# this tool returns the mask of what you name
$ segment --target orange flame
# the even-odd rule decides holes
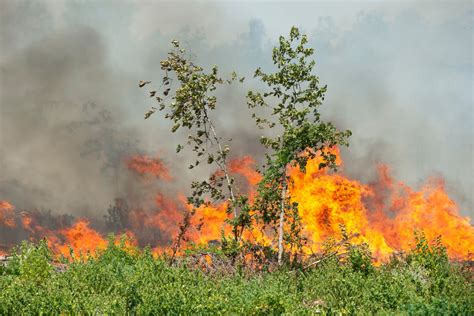
[[[262,175],[255,170],[255,160],[249,156],[245,156],[241,158],[236,158],[230,161],[229,166],[229,171],[232,173],[243,176],[250,187],[248,191],[249,199],[250,203],[254,201],[255,195],[256,193],[254,189],[257,184],[262,180]]]
[[[139,174],[143,176],[149,175],[166,180],[171,180],[169,173],[162,160],[158,158],[153,158],[146,156],[142,156],[136,155],[127,160],[126,163],[129,169],[134,171]]]
[[[51,248],[57,253],[69,258],[71,249],[76,255],[81,254],[85,255],[89,253],[93,254],[98,250],[106,248],[107,242],[99,233],[89,227],[89,222],[84,219],[77,221],[73,226],[59,231],[59,235],[65,239],[64,243],[60,243],[56,238],[49,238]]]
[[[57,234],[49,236],[49,245],[54,252],[67,258],[71,258],[71,249],[75,256],[94,256],[97,251],[105,249],[107,246],[108,242],[100,233],[89,227],[89,222],[84,219],[80,219],[70,227],[60,230]],[[133,232],[126,232],[127,238],[125,244],[126,248],[136,244]],[[120,243],[120,239],[118,236],[115,240],[115,244]],[[59,240],[61,239],[65,241],[61,243]]]
[[[252,157],[248,156],[244,156],[241,158],[236,158],[231,160],[229,164],[229,172],[237,174],[244,176],[248,183],[253,186],[257,185],[261,181],[262,177],[260,173],[255,170],[255,161]]]
[[[0,224],[2,224],[13,229],[16,225],[15,221],[14,206],[7,201],[1,200],[0,201]]]
[[[304,236],[308,239],[308,243],[303,250],[308,254],[320,252],[327,237],[340,238],[340,225],[344,225],[349,234],[358,234],[351,240],[368,244],[377,262],[385,261],[394,251],[407,251],[414,245],[413,230],[422,230],[429,240],[440,235],[451,259],[471,260],[474,247],[474,229],[467,217],[460,216],[457,205],[446,193],[443,180],[436,178],[429,179],[418,191],[392,178],[389,167],[385,165],[378,165],[378,180],[373,183],[365,184],[347,177],[341,171],[334,173],[318,168],[323,159],[318,156],[308,161],[305,174],[295,167],[289,167],[288,172],[293,184],[289,191],[292,201],[297,203]],[[189,229],[184,240],[197,244],[207,244],[214,240],[220,240],[221,236],[231,234],[231,226],[225,221],[233,215],[228,213],[226,201],[210,205],[206,204],[196,209],[188,204],[184,195],[169,197],[155,192],[155,208],[150,210],[130,209],[126,229],[132,230],[128,234],[132,239],[131,244],[136,243],[134,236],[138,236],[146,229],[157,232],[151,239],[156,253],[168,252],[172,241],[178,234],[185,212],[192,212]],[[91,252],[105,248],[108,244],[103,234],[91,228],[88,221],[84,219],[76,221],[72,226],[52,231],[36,224],[33,217],[26,212],[16,215],[14,206],[6,201],[0,201],[0,225],[25,231],[36,237],[47,236],[51,247],[56,253],[69,257],[71,247],[76,254]],[[247,190],[251,203],[256,193],[255,189],[262,176],[255,171],[253,158],[246,156],[229,162],[229,171],[244,178],[248,185]],[[166,167],[160,159],[136,156],[126,162],[128,167],[143,176],[150,175],[167,181],[171,179]],[[256,224],[252,229],[244,232],[243,240],[276,247],[273,232],[268,232]],[[337,157],[337,164],[343,164],[337,148],[332,151]],[[23,227],[15,227],[20,221]]]
[[[300,215],[306,236],[310,239],[309,251],[320,251],[324,240],[330,236],[337,236],[339,232],[339,225],[344,225],[349,232],[360,233],[356,240],[367,243],[373,252],[376,259],[381,260],[387,259],[393,251],[408,251],[413,245],[413,230],[423,230],[429,240],[440,235],[450,257],[458,259],[469,259],[474,248],[474,229],[466,218],[460,216],[455,202],[449,198],[440,179],[431,179],[418,192],[403,183],[394,184],[387,166],[379,166],[379,183],[375,185],[365,185],[357,181],[349,179],[341,174],[330,174],[325,170],[319,170],[320,157],[308,161],[306,174],[295,168],[291,168],[291,177],[294,183],[291,193],[292,200],[298,202]],[[385,201],[389,201],[388,209],[395,216],[389,217]],[[368,204],[373,204],[371,209]]]

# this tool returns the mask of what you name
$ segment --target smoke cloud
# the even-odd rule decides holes
[[[310,44],[316,48],[317,73],[329,89],[323,109],[324,117],[336,123],[339,128],[353,130],[350,149],[344,151],[345,172],[359,179],[369,180],[374,177],[376,162],[385,162],[391,165],[397,178],[416,185],[431,175],[445,176],[448,190],[460,205],[464,215],[474,216],[473,183],[472,38],[472,11],[468,4],[456,7],[445,4],[436,9],[436,4],[406,5],[351,4],[347,6],[323,3],[279,4],[241,4],[202,2],[123,2],[1,1],[0,6],[1,33],[0,78],[0,199],[9,200],[19,208],[43,207],[66,213],[101,217],[114,198],[124,196],[138,202],[147,201],[146,190],[160,186],[169,190],[186,188],[191,180],[200,176],[185,170],[190,158],[183,155],[177,160],[174,151],[179,135],[169,135],[169,124],[157,114],[143,122],[143,114],[153,103],[137,85],[139,80],[160,80],[159,61],[165,56],[172,38],[179,39],[198,62],[207,66],[218,64],[224,75],[233,70],[250,79],[243,84],[220,92],[221,107],[215,115],[219,129],[226,138],[231,138],[236,155],[250,154],[260,157],[262,150],[258,143],[260,131],[255,128],[245,104],[246,89],[261,87],[251,78],[256,67],[271,69],[271,50],[279,34],[286,34],[292,24],[298,26],[310,35]],[[126,169],[124,158],[141,153],[162,157],[171,170],[174,182],[144,184]]]

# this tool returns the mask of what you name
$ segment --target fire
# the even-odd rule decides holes
[[[86,220],[80,220],[73,225],[73,226],[59,231],[59,236],[51,239],[50,247],[57,253],[66,257],[70,257],[70,249],[77,255],[81,254],[85,255],[88,253],[93,253],[98,250],[106,248],[107,241],[97,232],[89,227],[89,222]],[[63,243],[58,242],[58,237],[62,237],[64,239]]]
[[[367,243],[377,260],[386,260],[393,251],[407,251],[413,247],[413,235],[415,230],[422,230],[429,240],[441,236],[449,256],[456,259],[470,259],[474,246],[474,229],[467,218],[460,216],[457,204],[447,195],[442,179],[430,179],[418,192],[401,182],[395,183],[387,166],[379,166],[379,182],[374,184],[363,184],[358,181],[349,179],[341,173],[329,174],[327,170],[319,170],[319,157],[308,161],[306,174],[293,167],[290,171],[294,186],[291,190],[292,200],[299,203],[299,211],[306,235],[310,241],[307,252],[321,252],[322,243],[327,237],[339,235],[340,225],[344,225],[347,231],[360,234],[355,240]]]
[[[288,167],[288,173],[293,183],[289,192],[292,201],[297,203],[304,236],[309,241],[302,250],[309,254],[321,252],[325,241],[330,237],[341,238],[341,224],[352,237],[351,241],[367,243],[377,262],[386,261],[393,252],[407,251],[413,247],[415,230],[422,230],[428,239],[433,239],[440,235],[450,257],[457,260],[471,260],[474,247],[474,229],[468,217],[462,217],[456,204],[446,193],[444,181],[438,178],[429,179],[418,191],[392,178],[388,165],[378,165],[378,180],[372,183],[364,183],[347,177],[342,170],[335,173],[319,167],[322,158],[316,157],[308,161],[305,174],[295,167]],[[185,214],[191,214],[188,230],[183,240],[183,245],[198,244],[206,245],[232,233],[231,226],[225,221],[233,216],[227,211],[228,201],[214,204],[205,204],[196,209],[188,204],[184,195],[168,196],[161,192],[153,192],[155,205],[148,209],[126,208],[123,222],[116,233],[126,233],[129,237],[128,245],[150,245],[159,253],[169,252],[174,240],[178,236]],[[16,210],[12,204],[6,201],[0,201],[0,226],[20,230],[32,239],[47,238],[51,249],[58,255],[70,256],[70,248],[77,254],[93,253],[107,247],[107,230],[94,230],[87,219],[79,219],[63,227],[62,220],[55,221],[61,225],[56,229],[39,225],[38,214]],[[244,180],[243,193],[247,193],[251,204],[256,194],[256,186],[262,177],[255,169],[255,162],[251,157],[245,156],[231,161],[228,169],[235,176]],[[170,181],[172,177],[161,159],[144,156],[135,156],[126,161],[127,168],[150,180],[150,176],[158,181]],[[243,232],[244,241],[254,242],[276,248],[275,235],[256,225],[250,230]],[[343,165],[338,150],[334,149],[338,164]],[[0,239],[0,245],[9,244]]]
[[[410,242],[414,230],[422,230],[428,239],[433,239],[440,235],[443,243],[446,246],[448,254],[451,258],[462,259],[471,258],[474,247],[474,229],[470,223],[469,218],[460,216],[458,208],[456,204],[447,194],[445,190],[444,181],[439,178],[432,178],[427,181],[419,191],[415,191],[402,183],[393,186],[395,191],[392,192],[393,201],[390,207],[391,212],[395,215],[393,218],[388,217],[385,212],[378,211],[374,217],[374,226],[381,230],[386,238],[387,242],[395,249],[408,250],[411,246]]]
[[[260,173],[255,170],[255,162],[253,158],[249,156],[243,156],[245,157],[232,159],[229,164],[229,171],[232,173],[242,175],[247,181],[250,185],[255,186],[261,181],[262,177]]]
[[[257,184],[261,181],[262,177],[260,173],[255,170],[255,162],[253,158],[249,156],[244,156],[244,157],[231,160],[229,164],[229,170],[230,172],[244,177],[249,186],[248,193],[250,202],[253,202],[256,193],[254,189]]]
[[[128,168],[143,176],[152,176],[166,180],[171,180],[171,176],[170,176],[166,167],[161,159],[157,158],[153,158],[146,156],[142,156],[136,155],[127,160],[126,164]]]
[[[229,214],[227,214],[227,203],[222,203],[216,206],[210,205],[204,205],[198,208],[191,222],[192,226],[196,228],[190,232],[189,238],[194,242],[200,244],[206,244],[213,240],[219,240],[222,235],[222,232],[227,235],[231,233],[231,226],[225,223],[225,220],[229,218]]]
[[[23,228],[28,230],[32,232],[34,231],[32,226],[33,224],[33,219],[28,213],[24,212],[22,212],[21,216],[21,220]]]
[[[142,226],[158,229],[160,233],[170,239],[174,239],[178,232],[178,226],[183,219],[183,214],[181,210],[181,204],[185,203],[185,198],[181,195],[177,201],[167,197],[160,193],[157,193],[155,199],[156,207],[156,211],[149,214],[142,212],[131,212],[135,218],[134,221],[134,225],[138,230]]]
[[[13,229],[16,225],[15,221],[14,206],[7,201],[4,201],[0,200],[0,224],[2,224]]]
[[[368,242],[377,257],[386,257],[392,250],[386,243],[384,237],[372,228],[369,221],[368,211],[362,200],[371,194],[370,188],[358,182],[347,178],[340,174],[328,174],[327,170],[319,170],[320,158],[315,158],[308,161],[305,174],[296,168],[290,168],[290,174],[294,185],[291,187],[290,194],[293,201],[298,203],[298,208],[304,229],[304,233],[310,242],[306,251],[310,253],[322,251],[323,241],[330,237],[340,237],[340,226],[344,225],[348,232],[360,234],[355,240]]]
[[[48,240],[50,248],[57,254],[69,258],[71,257],[71,250],[74,254],[74,256],[82,257],[93,256],[97,253],[95,252],[105,249],[108,243],[107,239],[103,237],[100,233],[90,227],[90,222],[84,219],[80,219],[70,227],[61,230],[54,235],[50,236]],[[134,238],[134,234],[130,232],[126,233],[127,238],[125,242],[125,246],[128,247],[136,245]],[[121,242],[120,237],[115,237],[115,244],[119,244]],[[63,243],[59,241],[63,239]]]

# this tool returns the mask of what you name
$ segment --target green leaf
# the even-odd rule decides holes
[[[180,125],[180,123],[175,123],[177,124],[174,124],[171,130],[173,133],[177,131],[179,129]]]

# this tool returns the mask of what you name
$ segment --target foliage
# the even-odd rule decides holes
[[[264,73],[260,67],[255,71],[255,76],[265,83],[271,91],[263,93],[248,91],[248,106],[253,109],[258,108],[271,109],[269,117],[263,117],[253,114],[257,125],[263,129],[279,128],[281,134],[274,137],[262,136],[261,142],[270,152],[267,156],[264,177],[259,186],[259,195],[255,207],[256,211],[265,224],[272,224],[276,228],[278,222],[279,250],[279,262],[281,262],[283,246],[283,239],[292,247],[301,247],[300,229],[297,204],[291,203],[287,191],[291,183],[287,173],[287,166],[291,164],[298,167],[304,171],[308,160],[312,158],[317,154],[323,158],[319,168],[328,167],[335,170],[337,166],[335,161],[336,157],[330,149],[337,145],[348,145],[347,138],[351,135],[351,131],[338,131],[332,123],[322,121],[319,110],[327,90],[327,86],[320,87],[319,78],[312,73],[316,62],[311,59],[315,49],[305,46],[308,40],[306,35],[302,35],[297,27],[292,27],[288,38],[280,36],[278,46],[273,49],[273,62],[277,69],[275,73]],[[287,221],[290,228],[284,236],[283,227]]]
[[[335,256],[304,271],[289,272],[283,268],[272,272],[242,271],[223,274],[207,274],[182,262],[171,266],[161,258],[154,258],[149,250],[139,252],[123,245],[115,245],[112,237],[108,247],[96,257],[72,262],[64,271],[54,270],[45,242],[35,245],[26,242],[16,251],[6,267],[0,270],[0,314],[225,314],[365,314],[411,314],[468,315],[474,312],[474,293],[472,287],[472,272],[464,271],[457,265],[446,262],[442,273],[438,273],[438,265],[418,264],[427,257],[444,262],[443,255],[425,247],[425,242],[420,240],[415,249],[406,256],[366,273],[350,262],[342,261]]]
[[[431,271],[438,271],[443,270],[447,268],[449,264],[449,259],[446,250],[447,249],[443,246],[440,235],[430,244],[426,238],[425,234],[421,231],[415,231],[415,246],[410,254],[407,259],[409,263],[420,266],[427,269]]]
[[[218,168],[207,181],[194,181],[191,186],[193,192],[187,201],[196,208],[204,204],[224,200],[228,200],[228,213],[233,215],[233,219],[228,222],[232,223],[235,240],[239,239],[245,227],[249,224],[247,198],[236,190],[234,180],[229,173],[227,163],[230,150],[230,145],[224,142],[221,136],[217,133],[215,125],[211,117],[211,112],[217,108],[217,99],[215,92],[219,86],[237,81],[237,74],[233,72],[230,78],[225,80],[218,75],[218,66],[213,66],[210,72],[205,72],[203,68],[197,65],[188,57],[178,41],[172,40],[174,48],[168,53],[168,57],[160,62],[161,68],[164,72],[161,87],[163,91],[150,90],[150,97],[155,98],[159,105],[158,108],[153,107],[145,115],[145,119],[149,118],[156,110],[165,111],[164,117],[174,124],[171,130],[173,133],[184,127],[190,132],[187,138],[187,145],[191,147],[196,156],[197,161],[189,166],[190,170],[196,167],[203,161],[209,164],[214,164]],[[177,246],[185,234],[188,225],[190,215],[186,215],[179,236]],[[150,83],[150,81],[141,81],[138,86],[142,87]],[[184,144],[178,144],[176,151],[179,152],[184,148]],[[177,81],[177,86],[173,89],[173,81]],[[226,191],[221,188],[225,187]],[[241,78],[241,82],[245,79]]]
[[[0,283],[0,313],[10,313],[15,310],[26,313],[209,314],[419,314],[472,314],[474,303],[471,271],[449,262],[440,240],[431,245],[423,235],[418,235],[417,245],[410,253],[393,257],[392,261],[379,267],[374,265],[368,245],[351,243],[351,238],[342,227],[343,242],[328,242],[327,251],[315,261],[307,260],[290,266],[289,260],[278,269],[271,266],[272,249],[248,243],[238,238],[255,218],[279,231],[279,262],[283,263],[283,241],[293,250],[303,246],[297,205],[288,194],[291,184],[287,174],[287,167],[292,165],[305,170],[307,160],[319,155],[323,158],[320,167],[336,168],[336,158],[331,148],[337,145],[346,145],[351,131],[338,131],[334,125],[321,119],[319,110],[327,88],[319,85],[319,79],[312,73],[315,63],[311,58],[314,50],[306,47],[307,37],[292,27],[288,40],[282,36],[272,54],[277,71],[273,73],[265,73],[259,68],[254,75],[269,87],[269,92],[248,92],[248,105],[257,111],[271,110],[266,118],[254,114],[257,125],[272,132],[261,140],[267,151],[267,160],[255,205],[250,206],[246,196],[237,194],[234,182],[227,169],[230,148],[217,133],[211,115],[217,104],[216,90],[220,85],[233,82],[238,76],[234,73],[229,80],[221,79],[215,66],[208,72],[193,63],[177,41],[173,41],[174,49],[160,65],[164,73],[161,92],[149,91],[159,104],[144,115],[147,119],[158,109],[165,112],[165,117],[173,122],[172,133],[184,128],[190,132],[187,142],[197,158],[191,170],[204,161],[217,167],[217,171],[208,180],[193,183],[189,203],[197,207],[206,203],[227,200],[229,214],[233,215],[234,238],[223,235],[221,241],[208,247],[196,245],[187,249],[185,256],[169,261],[164,258],[154,258],[149,251],[131,252],[111,244],[100,256],[86,261],[76,261],[63,273],[54,272],[42,283],[33,283],[5,270]],[[191,212],[184,217],[176,245],[185,239],[185,232],[190,223]],[[151,82],[145,81],[138,84],[141,88]],[[178,153],[185,147],[178,144]],[[172,88],[173,80],[178,85]]]
[[[4,269],[3,273],[17,276],[21,279],[37,283],[44,281],[50,276],[52,269],[51,263],[50,262],[52,258],[52,254],[48,248],[46,241],[42,240],[36,245],[32,244],[27,241],[23,241],[20,245],[13,249],[13,256],[10,262]]]
[[[350,237],[344,225],[340,225],[342,239],[340,243],[343,246],[348,257],[348,262],[353,271],[360,272],[366,275],[374,271],[374,268],[372,264],[373,259],[368,244],[364,243],[360,244],[354,244],[350,242]]]
[[[217,133],[210,113],[217,108],[217,98],[215,92],[220,85],[233,83],[237,78],[237,73],[233,73],[230,79],[225,80],[219,76],[217,66],[213,66],[210,72],[205,72],[203,68],[194,64],[177,41],[172,41],[174,48],[160,64],[164,74],[159,91],[155,90],[148,92],[159,104],[158,108],[153,106],[145,115],[145,120],[158,111],[165,111],[164,117],[173,122],[172,133],[186,127],[190,131],[187,140],[197,158],[196,162],[188,167],[193,169],[203,161],[218,167],[208,180],[192,182],[193,191],[187,202],[199,208],[202,204],[220,201],[228,199],[228,213],[234,215],[227,221],[232,225],[234,238],[239,244],[245,229],[258,222],[278,230],[278,262],[282,263],[284,241],[294,250],[300,250],[303,245],[297,203],[293,203],[287,193],[291,182],[287,174],[287,167],[291,164],[297,166],[304,171],[308,160],[319,154],[323,159],[320,166],[336,169],[335,156],[331,150],[335,145],[348,145],[347,138],[351,135],[350,131],[338,131],[332,123],[322,121],[318,107],[322,104],[327,87],[319,86],[319,78],[312,73],[316,62],[311,58],[315,50],[306,47],[307,41],[306,35],[302,35],[296,27],[292,27],[289,38],[280,37],[279,44],[273,51],[273,61],[277,69],[275,73],[265,73],[259,67],[254,75],[271,89],[264,93],[249,91],[247,95],[249,108],[272,109],[267,118],[253,114],[258,127],[271,129],[275,127],[281,129],[281,135],[274,137],[262,136],[261,142],[270,152],[266,154],[267,160],[255,203],[251,206],[246,195],[241,194],[227,168],[227,164],[230,148]],[[195,211],[185,215],[176,243],[175,254],[180,244],[186,237],[185,232]],[[150,81],[140,81],[140,87],[150,84]],[[178,144],[177,153],[184,148],[182,144]],[[176,87],[172,89],[173,81],[177,81]]]

